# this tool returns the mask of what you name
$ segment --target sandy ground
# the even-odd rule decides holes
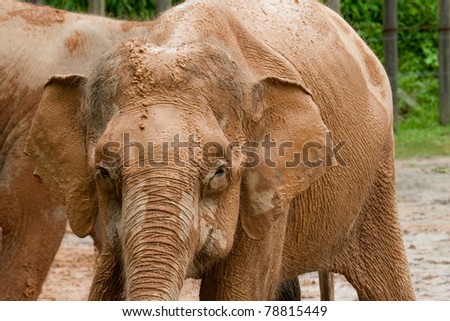
[[[435,158],[433,159],[412,159],[397,162],[397,177],[399,209],[407,254],[411,269],[412,277],[418,300],[450,300],[450,158]],[[93,269],[96,255],[91,238],[79,239],[68,229],[38,300],[86,300],[93,275]],[[316,300],[320,299],[316,272],[300,276],[302,287],[302,299],[307,300]],[[356,292],[343,277],[336,275],[335,282],[335,300],[357,300]],[[187,280],[183,289],[181,300],[197,300],[198,281],[192,280]]]

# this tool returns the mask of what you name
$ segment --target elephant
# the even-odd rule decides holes
[[[56,73],[87,73],[102,53],[116,43],[135,37],[145,36],[152,27],[152,22],[135,22],[121,21],[92,16],[76,14],[60,10],[9,0],[2,0],[0,8],[0,107],[0,237],[2,244],[0,251],[0,300],[33,300],[38,297],[43,283],[65,231],[67,218],[65,207],[49,194],[48,188],[36,181],[33,176],[35,166],[34,161],[25,155],[23,151],[33,115],[36,111],[43,92],[44,84],[50,76]]]
[[[108,50],[89,73],[55,74],[48,81],[30,129],[25,152],[36,164],[35,174],[66,207],[69,223],[76,236],[84,237],[95,230],[103,244],[89,296],[89,300],[177,300],[185,278],[201,278],[200,300],[273,300],[301,274],[313,271],[325,271],[343,274],[356,290],[360,300],[415,300],[396,206],[393,140],[392,95],[387,75],[378,59],[352,28],[338,15],[317,1],[219,0],[188,0],[159,16],[148,36],[123,42]]]

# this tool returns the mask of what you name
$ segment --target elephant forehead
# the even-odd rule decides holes
[[[166,105],[155,108],[146,108],[144,102],[134,102],[135,109],[131,111],[123,111],[116,115],[107,125],[101,140],[111,140],[113,141],[122,140],[125,134],[133,135],[134,137],[142,139],[159,138],[171,138],[175,135],[186,130],[187,126],[187,122],[179,110],[170,106]]]
[[[96,144],[94,161],[101,161],[113,152],[125,155],[132,160],[146,159],[148,157],[155,161],[162,161],[166,157],[178,157],[185,158],[194,157],[198,160],[202,160],[205,156],[210,157],[233,157],[228,152],[229,142],[216,120],[205,117],[195,117],[179,111],[177,107],[167,106],[152,106],[138,112],[116,114],[108,124],[105,131]],[[122,159],[127,158],[123,155]]]

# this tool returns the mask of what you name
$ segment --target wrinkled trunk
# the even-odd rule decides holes
[[[182,191],[191,190],[186,188],[189,180],[183,179],[171,179],[169,174],[158,177],[150,175],[144,179],[141,174],[134,182],[132,178],[124,186],[123,211],[123,238],[122,242],[126,281],[126,296],[128,300],[177,300],[190,262],[195,248],[193,233],[194,229],[193,214],[193,196]]]

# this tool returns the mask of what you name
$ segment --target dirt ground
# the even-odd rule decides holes
[[[397,161],[397,177],[399,210],[412,277],[418,300],[450,300],[450,158],[435,158],[431,159],[416,159]],[[96,255],[91,238],[79,239],[68,229],[49,273],[39,300],[86,300],[93,275],[93,268]],[[307,300],[319,300],[317,273],[311,273],[300,277],[302,288],[302,299]],[[335,279],[335,300],[357,300],[355,291],[343,277],[337,275]],[[182,293],[181,300],[197,300],[198,281],[187,280]]]

